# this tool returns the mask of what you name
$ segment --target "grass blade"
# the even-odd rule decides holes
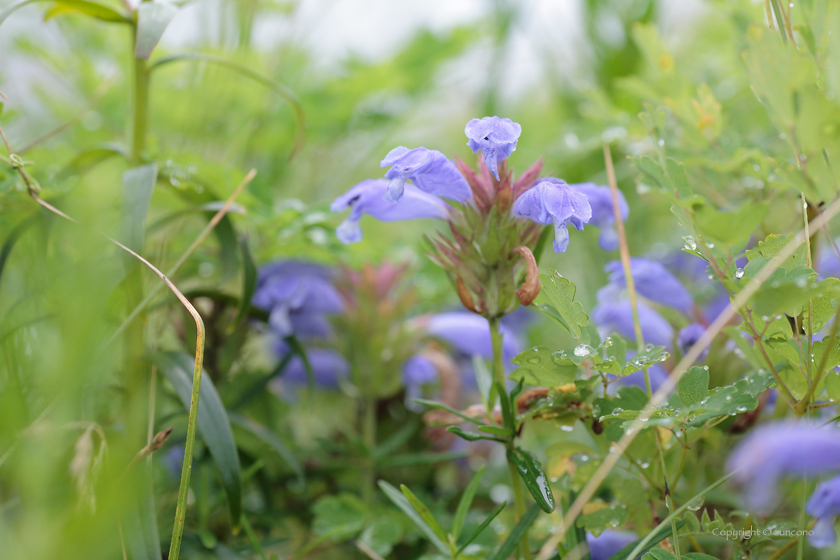
[[[468,485],[457,507],[452,526],[452,536],[457,540],[460,535],[467,514],[479,486],[485,470],[483,465],[475,474]]]

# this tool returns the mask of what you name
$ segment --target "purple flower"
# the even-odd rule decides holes
[[[680,330],[677,339],[677,346],[682,354],[686,354],[689,350],[699,339],[705,333],[706,329],[703,325],[696,323],[692,323]],[[703,360],[708,353],[708,347],[701,354],[698,359]]]
[[[476,355],[486,358],[491,358],[493,354],[488,321],[480,316],[467,312],[447,312],[431,316],[425,326],[428,333],[451,344],[455,350],[468,357]],[[503,338],[503,357],[506,363],[522,351],[521,343],[513,332],[503,323],[500,327]]]
[[[606,530],[596,537],[589,533],[586,534],[586,541],[589,548],[589,553],[592,560],[607,560],[622,549],[637,540],[638,538],[634,533],[623,531],[618,531]]]
[[[840,475],[827,481],[822,482],[816,489],[809,499],[806,505],[806,512],[818,520],[812,529],[814,533],[809,540],[815,548],[825,548],[835,545],[836,537],[834,529],[834,517],[840,513]]]
[[[591,208],[592,217],[589,223],[597,227],[601,230],[599,241],[601,248],[605,250],[615,250],[618,246],[618,238],[615,226],[615,216],[611,189],[606,186],[598,186],[594,182],[568,185],[573,189],[582,193],[587,197]],[[619,209],[622,220],[626,221],[629,215],[629,207],[622,192],[618,191],[618,197]]]
[[[264,266],[259,271],[256,288],[252,302],[254,306],[263,310],[269,312],[269,325],[273,331],[281,337],[293,336],[310,337],[327,337],[331,330],[325,315],[343,312],[343,302],[340,295],[331,282],[328,269],[316,264],[290,260],[272,263]]]
[[[517,142],[522,130],[520,125],[507,118],[495,116],[469,120],[465,128],[465,133],[468,138],[467,144],[472,150],[474,154],[481,150],[485,164],[495,178],[499,181],[498,162],[508,158],[516,148]]]
[[[615,285],[609,284],[597,292],[598,304],[592,309],[592,318],[604,335],[614,332],[629,340],[635,340],[635,331],[631,304],[629,300],[620,298],[618,293],[618,289]],[[643,337],[645,342],[670,348],[673,337],[673,330],[670,324],[658,313],[643,303],[637,301],[637,309]]]
[[[572,189],[562,180],[550,177],[539,180],[516,200],[513,207],[513,214],[518,217],[527,218],[535,222],[547,225],[553,224],[555,229],[555,239],[553,246],[556,253],[566,252],[569,242],[567,223],[574,225],[578,231],[583,230],[584,224],[588,223],[592,216],[592,211],[586,196],[582,193]]]
[[[330,209],[335,212],[351,209],[350,215],[336,230],[337,237],[344,244],[356,243],[362,239],[362,232],[359,222],[363,214],[368,214],[381,221],[397,221],[421,218],[429,218],[446,219],[448,215],[448,205],[438,197],[424,192],[412,185],[405,185],[404,192],[405,203],[397,205],[384,200],[384,196],[389,187],[388,181],[383,179],[361,181],[332,203]]]
[[[648,300],[668,306],[687,314],[691,311],[694,305],[693,299],[682,283],[661,264],[655,261],[642,258],[631,258],[631,270],[636,291]],[[622,287],[626,287],[626,281],[623,267],[621,261],[612,261],[605,266],[604,270],[609,274],[610,282]]]
[[[383,196],[386,201],[396,204],[403,197],[406,181],[410,179],[421,191],[460,202],[468,200],[473,196],[466,180],[454,164],[441,152],[420,147],[410,150],[402,145],[390,151],[381,162],[381,167],[391,167],[384,176],[391,181]]]
[[[748,506],[760,513],[766,513],[776,501],[778,480],[784,476],[815,476],[830,471],[840,470],[840,431],[833,427],[820,427],[805,423],[776,422],[766,424],[754,430],[740,443],[729,457],[728,471],[739,470],[734,479],[746,485],[745,498]]]
[[[316,386],[327,389],[333,389],[338,387],[339,381],[348,375],[349,367],[343,356],[331,350],[318,348],[306,349],[306,355],[311,366]],[[307,371],[302,359],[299,355],[294,355],[285,367],[281,376],[275,379],[276,384],[304,385],[308,383]],[[290,350],[284,342],[278,341],[275,350],[279,356],[285,357]]]
[[[417,354],[406,360],[402,367],[402,374],[403,384],[406,389],[406,402],[411,403],[413,399],[421,396],[421,386],[437,382],[439,377],[437,368],[433,362],[423,355]]]

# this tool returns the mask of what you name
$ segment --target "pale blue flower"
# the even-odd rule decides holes
[[[677,346],[682,354],[686,354],[697,342],[706,331],[706,327],[697,323],[692,323],[680,330],[677,337]],[[708,353],[708,346],[697,359],[703,360]]]
[[[596,537],[589,533],[586,534],[586,541],[589,548],[589,553],[591,560],[607,560],[627,546],[637,540],[638,538],[634,533],[625,531],[618,531],[606,530]]]
[[[592,309],[592,319],[604,335],[614,332],[629,340],[636,340],[631,301],[620,296],[620,289],[613,284],[609,284],[597,292],[598,304]],[[673,340],[673,328],[658,312],[637,300],[637,309],[644,342],[670,348]]]
[[[497,180],[501,179],[498,173],[498,163],[509,157],[516,148],[517,142],[522,130],[519,124],[508,119],[494,116],[470,120],[465,127],[465,133],[468,138],[467,145],[472,149],[473,153],[482,152],[486,166]]]
[[[572,189],[562,180],[550,177],[540,179],[529,189],[522,193],[515,202],[512,211],[515,216],[528,219],[544,225],[554,224],[555,238],[553,246],[556,253],[565,252],[569,245],[568,223],[574,225],[578,231],[583,230],[584,224],[588,223],[592,216],[592,211],[586,196],[582,193]]]
[[[690,294],[683,284],[660,263],[649,259],[634,257],[631,261],[631,270],[636,291],[648,300],[668,306],[689,315],[695,303]],[[610,282],[622,287],[626,287],[626,280],[623,266],[621,261],[612,261],[603,268],[609,275]]]
[[[840,475],[819,484],[809,499],[806,505],[806,512],[818,520],[813,528],[813,535],[808,539],[814,548],[825,548],[835,545],[836,537],[834,529],[834,519],[840,512]]]
[[[337,237],[343,243],[348,244],[362,241],[362,232],[359,221],[365,213],[379,220],[388,222],[422,218],[447,219],[449,206],[438,197],[422,191],[414,185],[404,185],[404,201],[400,204],[394,204],[385,200],[384,196],[389,187],[388,181],[383,179],[361,181],[334,201],[330,208],[335,212],[351,209],[350,215],[336,230]]]
[[[599,186],[594,183],[569,184],[572,189],[582,192],[587,198],[591,207],[592,217],[589,224],[598,227],[600,231],[599,243],[603,250],[615,250],[619,246],[619,241],[615,226],[615,214],[611,189],[606,186]],[[618,190],[618,205],[622,221],[626,221],[629,215],[629,207],[622,192]]]
[[[384,176],[391,181],[382,197],[390,203],[398,203],[403,196],[407,180],[411,180],[416,187],[426,193],[459,202],[468,201],[473,195],[466,180],[452,161],[439,151],[421,147],[410,150],[401,146],[391,150],[381,162],[381,167],[391,167]]]

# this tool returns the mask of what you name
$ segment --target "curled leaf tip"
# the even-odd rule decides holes
[[[457,291],[459,298],[464,306],[469,310],[477,314],[481,314],[480,310],[476,306],[472,295],[459,274],[456,283]]]
[[[525,261],[526,267],[526,276],[525,280],[520,288],[516,290],[516,294],[521,304],[525,306],[529,306],[539,294],[541,287],[538,274],[539,274],[538,266],[535,257],[529,248],[521,244],[512,250],[511,255],[518,254]]]

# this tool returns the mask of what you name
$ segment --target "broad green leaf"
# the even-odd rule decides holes
[[[552,354],[547,348],[540,346],[526,350],[515,357],[512,362],[520,367],[508,376],[514,380],[520,380],[534,386],[552,387],[566,384],[574,381],[578,366],[567,358],[559,356],[559,353]]]
[[[478,527],[465,537],[462,543],[458,547],[456,555],[461,553],[473,540],[475,540],[503,510],[508,503],[505,501],[496,508]],[[457,541],[457,536],[453,536]]]
[[[550,308],[542,309],[546,306],[539,307],[566,328],[577,339],[581,338],[581,327],[589,325],[588,318],[581,304],[573,300],[577,289],[573,283],[552,269],[550,274],[539,274],[542,288],[540,294],[548,298],[557,315],[551,313]]]
[[[659,164],[652,158],[648,156],[640,156],[638,157],[630,157],[636,166],[644,175],[648,180],[648,184],[653,187],[670,190],[670,183],[665,173]]]
[[[136,252],[142,252],[146,218],[151,198],[157,178],[157,165],[153,163],[125,171],[122,176],[122,192],[121,215],[120,221],[122,230],[121,239],[125,245]]]
[[[672,189],[676,191],[681,198],[688,198],[694,193],[689,183],[685,167],[681,162],[669,157],[666,160],[666,167],[671,183]]]
[[[534,505],[525,513],[517,524],[512,530],[508,537],[502,545],[489,560],[506,560],[517,547],[525,534],[533,523],[538,515],[540,510],[538,506]]]
[[[415,509],[404,494],[388,483],[381,479],[378,484],[381,489],[393,503],[407,515],[444,556],[448,557],[451,553],[449,546],[446,544],[447,540],[445,537],[442,541],[436,531],[429,526],[424,519]]]
[[[811,299],[811,326],[815,333],[821,330],[835,314],[838,308],[838,299],[840,299],[840,279],[831,277],[823,279],[820,284],[823,293]],[[807,307],[803,310],[805,314],[803,324],[808,324],[809,314],[809,310]]]
[[[707,205],[695,210],[695,219],[699,228],[706,237],[721,242],[733,244],[749,239],[762,223],[769,209],[769,203],[760,203],[744,202],[739,208],[731,212],[724,212],[718,211]]]
[[[759,242],[755,248],[747,250],[746,255],[750,261],[758,257],[762,257],[771,258],[778,254],[788,243],[796,243],[795,235],[791,233],[786,235],[772,234],[768,236],[765,240]],[[790,271],[799,266],[806,266],[807,262],[807,257],[806,253],[807,249],[805,244],[800,244],[792,255],[786,258],[783,262],[781,268],[786,271]]]
[[[202,376],[198,406],[197,428],[215,463],[221,477],[222,485],[226,494],[231,517],[234,527],[238,527],[241,511],[241,480],[239,459],[228,415],[209,376],[202,372]],[[154,355],[153,359],[175,390],[185,408],[189,410],[191,399],[194,364],[193,357],[180,352],[166,352]]]
[[[671,553],[661,548],[653,548],[646,553],[642,558],[642,560],[677,560],[677,557]]]
[[[541,509],[547,513],[551,513],[554,509],[555,505],[554,497],[548,483],[548,479],[540,463],[531,453],[517,447],[508,451],[507,454],[509,461],[513,462],[517,471],[524,482],[527,489]]]
[[[705,397],[708,390],[710,375],[707,367],[694,366],[689,369],[680,379],[678,383],[678,392],[682,401],[687,407],[701,401]]]
[[[342,541],[355,535],[362,529],[369,514],[368,506],[356,496],[348,493],[343,493],[336,495],[326,496],[318,500],[312,507],[314,518],[312,528],[315,534],[325,536],[334,541]]]
[[[457,507],[453,522],[451,531],[453,538],[457,540],[460,535],[465,520],[474,497],[477,491],[486,467],[482,466],[475,474],[465,490]]]
[[[55,5],[46,12],[43,19],[47,20],[61,14],[73,12],[81,13],[103,21],[117,23],[129,23],[132,21],[126,16],[106,5],[88,0],[55,0]]]
[[[300,482],[305,482],[305,475],[303,467],[292,450],[291,451],[280,438],[270,430],[264,426],[250,419],[235,413],[229,413],[231,424],[252,434],[265,443],[281,457],[298,477]]]
[[[622,505],[612,505],[588,514],[579,516],[576,522],[577,526],[583,528],[595,536],[599,535],[606,530],[610,530],[624,525],[628,518],[628,513],[626,508]]]
[[[400,542],[403,536],[403,529],[400,523],[389,516],[382,516],[373,521],[362,533],[359,538],[363,542],[383,558],[391,554],[394,545]]]
[[[135,58],[147,60],[178,9],[176,5],[168,3],[154,2],[141,2],[137,9],[137,27],[135,49]]]

